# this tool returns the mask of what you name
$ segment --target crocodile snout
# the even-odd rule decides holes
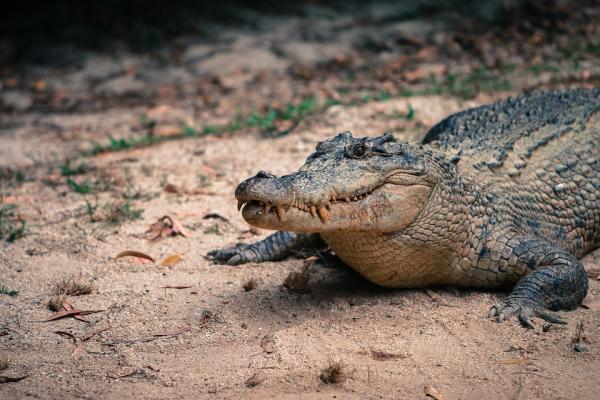
[[[235,195],[238,200],[246,202],[251,201],[256,201],[274,204],[275,205],[284,205],[289,203],[293,197],[293,192],[289,183],[284,181],[274,175],[261,170],[254,176],[240,183],[236,189]]]

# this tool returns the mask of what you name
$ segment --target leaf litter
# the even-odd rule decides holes
[[[68,338],[72,340],[75,345],[70,357],[74,357],[78,354],[85,350],[84,343],[88,341],[93,337],[97,335],[110,329],[110,325],[102,328],[98,329],[87,334],[82,337],[76,337],[73,333],[66,331],[53,331],[57,334]]]
[[[188,233],[183,226],[178,220],[171,216],[167,215],[159,218],[157,222],[153,223],[146,232],[147,238],[151,241],[155,241],[169,237],[175,236],[179,236],[188,237]]]
[[[106,310],[85,310],[73,309],[71,310],[67,310],[59,311],[50,315],[47,319],[41,322],[47,322],[56,320],[72,316],[74,317],[78,317],[82,315],[87,315],[102,312]],[[83,320],[87,323],[88,321]]]
[[[182,255],[178,254],[173,254],[166,257],[166,258],[161,261],[160,265],[169,267],[173,266],[179,262],[182,258]]]
[[[145,343],[150,342],[161,339],[170,338],[176,337],[191,330],[190,328],[184,328],[172,332],[158,333],[151,335],[153,336],[139,338],[135,339],[119,339],[107,342],[103,342],[102,345],[109,346],[115,346],[119,344],[130,345],[141,343]]]
[[[150,262],[155,263],[155,259],[150,256],[144,253],[138,251],[130,250],[126,250],[121,252],[114,258],[117,259],[124,257],[136,257],[134,258],[145,260]]]
[[[185,289],[194,287],[194,285],[190,285],[182,284],[180,285],[166,285],[162,286],[162,288],[169,289]]]

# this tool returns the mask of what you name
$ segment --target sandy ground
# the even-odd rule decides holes
[[[374,286],[340,263],[327,259],[314,263],[306,293],[292,293],[282,285],[289,272],[301,270],[305,261],[299,258],[233,267],[216,265],[204,256],[209,250],[265,237],[270,232],[251,230],[238,213],[233,193],[238,182],[263,169],[279,175],[300,167],[318,141],[345,130],[364,137],[389,131],[406,140],[418,140],[432,124],[451,113],[526,90],[521,86],[479,94],[466,100],[451,93],[386,98],[381,101],[343,102],[306,118],[288,135],[269,139],[253,128],[83,156],[91,141],[103,142],[107,136],[130,137],[143,132],[142,115],[158,120],[156,131],[167,135],[173,125],[219,123],[259,101],[276,102],[280,92],[293,97],[325,86],[342,74],[336,71],[319,83],[305,84],[287,75],[289,65],[268,65],[274,75],[261,75],[265,65],[254,65],[259,72],[228,72],[220,77],[220,104],[215,106],[199,92],[183,92],[177,80],[166,73],[150,83],[158,87],[167,81],[178,96],[145,93],[140,86],[129,86],[140,75],[113,72],[130,64],[143,68],[145,58],[116,55],[94,59],[78,69],[45,77],[44,84],[59,85],[60,98],[49,107],[40,96],[39,70],[23,77],[11,94],[12,108],[1,113],[0,145],[3,205],[18,204],[18,215],[27,222],[26,234],[12,243],[0,241],[0,282],[5,289],[18,289],[18,295],[0,294],[0,359],[9,363],[0,374],[0,398],[89,399],[285,398],[296,399],[416,399],[427,398],[424,388],[430,384],[446,399],[547,399],[600,398],[600,281],[592,278],[585,306],[564,314],[569,322],[565,327],[548,325],[537,319],[535,330],[524,329],[514,320],[500,324],[485,318],[490,307],[507,293],[449,288],[390,290]],[[92,294],[68,297],[68,303],[80,310],[102,310],[85,316],[88,322],[68,318],[46,321],[53,313],[46,305],[59,281],[72,278],[93,285]],[[88,92],[86,73],[100,75],[108,70],[112,88],[142,91],[135,101],[107,91],[76,100],[85,105],[65,110],[63,98]],[[186,235],[148,240],[148,227],[167,214],[183,225]],[[124,205],[143,211],[140,218],[110,223],[111,207]],[[309,65],[342,50],[321,45],[318,54],[298,50]],[[341,366],[338,383],[327,384],[319,377],[328,366]],[[145,263],[134,257],[115,257],[127,249],[151,255],[157,262]],[[582,82],[562,82],[572,86],[589,86],[591,60],[583,60]],[[581,323],[588,352],[575,352],[573,342]],[[589,272],[600,268],[600,251],[582,259]],[[208,65],[218,66],[234,53],[242,63],[249,56],[235,48]],[[561,70],[528,88],[553,87]],[[68,176],[63,169],[68,158],[72,169],[84,162],[83,174]],[[77,193],[69,181],[93,185],[89,193]],[[193,83],[213,90],[212,81],[204,78]],[[162,265],[168,256],[181,256],[172,266]],[[428,60],[427,69],[434,72],[437,61]],[[188,57],[205,52],[197,45]],[[5,384],[2,377],[23,379]],[[285,36],[286,31],[273,29],[274,34]],[[5,88],[15,83],[5,76]],[[245,290],[251,280],[257,287]],[[405,118],[412,108],[415,118]]]
[[[489,307],[505,294],[455,289],[387,290],[373,286],[342,265],[316,265],[312,270],[308,294],[291,293],[281,285],[288,272],[302,268],[302,259],[231,267],[215,265],[203,257],[208,250],[234,243],[248,227],[237,213],[232,192],[237,182],[262,168],[280,174],[299,166],[316,142],[343,128],[373,136],[388,127],[381,113],[407,107],[407,100],[393,100],[350,109],[331,110],[325,126],[309,124],[295,135],[268,141],[255,136],[193,139],[166,143],[148,148],[97,156],[93,161],[97,168],[128,174],[142,191],[157,194],[144,202],[144,218],[115,227],[94,225],[80,212],[85,206],[81,195],[42,187],[37,182],[24,184],[12,196],[23,196],[41,223],[33,225],[30,234],[12,244],[3,244],[1,272],[6,285],[21,290],[17,297],[2,296],[2,354],[11,359],[10,375],[28,375],[22,382],[0,385],[0,393],[7,398],[210,398],[334,398],[424,398],[423,386],[431,384],[449,398],[575,398],[593,398],[600,394],[596,380],[600,367],[597,344],[600,339],[600,282],[590,279],[589,308],[566,313],[569,325],[544,332],[540,320],[536,330],[522,329],[514,320],[500,325],[485,318]],[[97,288],[93,294],[69,298],[76,308],[106,310],[89,316],[89,324],[72,319],[40,323],[51,314],[45,307],[53,283],[80,274]],[[164,215],[176,216],[188,230],[188,237],[170,237],[153,243],[143,238],[148,225]],[[409,100],[419,116],[437,108],[440,116],[466,106],[450,98],[428,97]],[[206,194],[186,195],[161,192],[160,181],[192,187],[200,171],[210,171],[210,185],[205,188]],[[160,260],[171,254],[183,255],[181,261],[170,267],[135,263],[129,258],[114,259],[123,250],[140,250]],[[318,375],[331,362],[341,362],[345,376],[339,384],[325,385]],[[588,353],[575,353],[571,343],[578,322],[583,322],[590,345]],[[106,328],[75,351],[75,344],[55,331],[67,331],[78,337]],[[126,342],[181,331],[186,332],[148,342]],[[249,278],[258,281],[257,289],[246,292],[242,286]],[[592,254],[583,260],[588,268],[600,265]],[[255,374],[261,383],[248,389],[245,382]],[[185,289],[164,289],[165,285],[192,285]],[[202,218],[214,212],[228,220]]]

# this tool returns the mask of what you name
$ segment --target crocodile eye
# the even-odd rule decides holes
[[[355,145],[352,147],[351,154],[353,158],[358,158],[356,159],[364,158],[369,153],[371,149],[368,145],[368,144],[364,142]]]

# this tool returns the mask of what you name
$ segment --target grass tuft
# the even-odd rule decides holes
[[[93,292],[95,288],[92,284],[84,280],[80,277],[73,277],[69,278],[65,278],[55,284],[53,288],[51,293],[56,296],[64,295],[69,296],[76,296],[85,295],[89,294]],[[60,303],[62,307],[62,302],[60,302]]]
[[[301,271],[291,271],[285,279],[283,285],[289,290],[296,293],[306,293],[310,291],[309,284],[310,279],[310,275],[311,263],[305,263]]]
[[[330,361],[328,366],[321,371],[319,377],[323,383],[328,384],[336,384],[342,381],[346,376],[344,371],[344,367],[341,362],[335,361]]]
[[[46,303],[47,308],[52,311],[57,312],[63,309],[63,305],[66,300],[67,300],[67,296],[64,294],[54,294]]]
[[[19,216],[15,213],[17,206],[14,204],[8,204],[2,205],[0,201],[0,240],[4,240],[8,242],[12,242],[24,236],[26,232],[26,222]]]
[[[18,295],[19,291],[15,289],[11,289],[1,284],[0,285],[0,294],[7,295],[13,297]]]
[[[0,357],[0,372],[2,372],[8,369],[10,365],[10,360],[9,358],[4,356],[5,357]]]
[[[259,375],[260,374],[254,373],[251,377],[246,380],[245,385],[246,387],[251,388],[258,386],[259,384],[263,382],[264,378]]]
[[[60,170],[62,176],[67,177],[84,174],[92,169],[88,165],[84,162],[80,162],[75,168],[72,164],[72,161],[69,159],[67,159],[64,164],[59,166]]]
[[[254,290],[258,285],[258,281],[254,278],[249,278],[243,282],[242,286],[245,292],[248,292]]]

